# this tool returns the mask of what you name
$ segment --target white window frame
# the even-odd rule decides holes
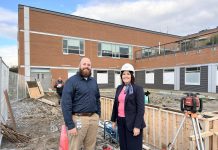
[[[129,45],[125,45],[112,43],[101,42],[100,44],[99,42],[100,46],[98,48],[98,57],[107,57],[116,58],[121,59],[119,58],[126,59],[133,59],[133,53],[132,51],[133,47]],[[103,56],[102,53],[102,47],[104,47],[104,44],[111,48],[111,50],[106,50],[109,52],[111,52],[111,56]],[[121,55],[120,48],[124,47],[122,48],[128,48],[128,58],[122,57],[119,56]]]
[[[106,70],[97,70],[97,84],[108,84],[108,71]]]
[[[175,74],[175,70],[173,69],[164,69],[163,72],[163,84],[170,84],[174,85],[175,81],[174,82]]]
[[[188,67],[186,68],[185,69],[185,85],[200,85],[200,78],[201,68],[199,67]],[[190,80],[189,78],[191,78],[197,79],[197,82],[190,82]],[[189,81],[187,81],[188,79],[189,79]]]
[[[154,84],[154,78],[155,74],[154,76],[154,71],[145,71],[145,84]]]
[[[62,46],[63,54],[68,54],[66,55],[71,54],[75,54],[83,56],[85,56],[85,44],[84,40],[80,39],[72,38],[63,38],[62,42],[63,42]],[[79,47],[78,45],[79,49],[74,49],[77,50],[79,51],[79,53],[72,53],[74,52],[69,53],[69,49],[68,44],[66,49],[64,46],[64,42],[66,39],[68,43],[69,40],[72,44],[73,43],[79,42]],[[82,43],[82,47],[81,49],[81,45]],[[81,53],[82,52],[84,53]]]

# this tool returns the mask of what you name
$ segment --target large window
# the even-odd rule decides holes
[[[64,39],[63,40],[63,53],[66,54],[77,54],[84,55],[84,41],[79,39],[74,39],[66,38]]]
[[[106,71],[97,71],[97,83],[100,84],[108,84],[108,72]]]
[[[186,68],[185,73],[185,84],[188,85],[200,85],[200,67],[189,67],[191,68]]]
[[[154,71],[146,71],[145,74],[145,83],[148,84],[154,84]]]
[[[99,43],[98,52],[98,56],[103,56],[117,58],[128,58],[132,59],[132,48],[131,46],[121,45],[109,43]]]
[[[166,69],[164,70],[163,71],[163,84],[174,84],[174,69]]]

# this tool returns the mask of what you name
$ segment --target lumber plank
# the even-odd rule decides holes
[[[204,131],[206,132],[210,130],[209,123],[208,119],[207,121],[206,119],[204,122]],[[209,145],[210,147],[209,142],[209,138],[206,137],[204,143],[205,141],[205,149],[209,149]]]
[[[43,91],[41,86],[40,88],[41,84],[35,81],[27,81],[26,84],[29,94],[30,98],[38,99],[39,98],[43,96],[44,96],[44,92]]]
[[[213,135],[213,132],[208,131],[206,132],[201,133],[202,138],[205,138]],[[189,140],[193,141],[197,140],[195,138],[195,135],[191,135],[189,138]],[[199,137],[198,138],[199,140]]]
[[[158,113],[158,125],[159,123],[158,128],[158,132],[159,134],[158,135],[159,139],[158,137],[159,141],[159,147],[161,147],[162,141],[162,137],[161,139],[162,135],[161,129],[162,125],[161,122],[162,124],[161,117],[161,112],[159,108]]]
[[[7,104],[10,117],[12,121],[12,126],[13,130],[16,130],[16,124],[12,109],[9,99],[8,93],[7,90],[4,90],[5,99]]]
[[[150,150],[150,147],[149,147],[144,144],[143,145],[143,149],[148,150]]]
[[[149,132],[148,127],[148,118],[149,120],[148,116],[149,112],[147,111],[149,111],[147,107],[145,107],[145,116],[144,114],[146,125],[145,132],[146,130],[145,135],[146,135],[145,138],[147,144],[148,142],[149,137],[148,139],[149,136],[148,135],[148,130]]]
[[[0,128],[1,128],[3,132],[2,132],[5,138],[9,140],[9,141],[14,143],[15,142],[23,143],[24,142],[28,143],[30,139],[30,138],[29,136],[18,133],[16,131],[9,127],[1,123],[0,124]]]
[[[152,121],[153,129],[152,136],[153,134],[152,139],[153,137],[152,141],[153,139],[153,145],[156,146],[155,143],[156,145],[155,140],[155,130],[156,132],[155,120],[156,116],[155,118],[155,110],[153,108],[152,113]]]
[[[212,147],[212,149],[218,149],[218,120],[214,120],[213,123],[213,131],[214,133],[212,141],[213,142]]]
[[[39,90],[41,94],[39,95],[44,96],[44,92],[40,81],[37,81],[37,83]]]
[[[169,116],[168,112],[165,113],[166,117],[166,143],[168,146],[169,140]]]
[[[37,99],[42,102],[43,102],[52,106],[57,106],[56,103],[51,101],[44,98],[40,98],[42,99]]]

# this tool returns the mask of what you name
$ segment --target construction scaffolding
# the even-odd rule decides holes
[[[184,113],[178,110],[177,110],[149,105],[145,105],[145,112],[144,117],[146,124],[146,128],[144,128],[143,135],[144,144],[151,145],[159,149],[167,149],[168,145],[172,142],[176,134],[176,132],[179,127],[182,120],[184,116]],[[201,126],[201,133],[204,143],[204,149],[211,150],[218,149],[218,112],[206,112],[200,115],[199,122]],[[186,119],[182,128],[174,145],[174,149],[178,150],[189,149],[195,149],[196,145],[194,133],[192,125],[191,119]],[[110,98],[105,97],[101,97],[101,120],[110,120],[114,100]]]

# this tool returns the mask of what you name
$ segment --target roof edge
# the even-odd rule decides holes
[[[76,19],[88,21],[96,23],[104,24],[118,27],[125,28],[129,29],[134,30],[150,33],[155,34],[164,35],[172,37],[179,38],[183,37],[184,36],[175,35],[161,32],[149,30],[144,29],[135,27],[128,26],[114,23],[98,20],[84,17],[82,17],[74,15],[63,13],[55,11],[53,11],[45,9],[29,6],[28,5],[18,4],[18,8],[20,9],[24,7],[28,7],[33,10],[38,11],[44,12],[52,14],[59,15],[67,17],[70,17]]]

